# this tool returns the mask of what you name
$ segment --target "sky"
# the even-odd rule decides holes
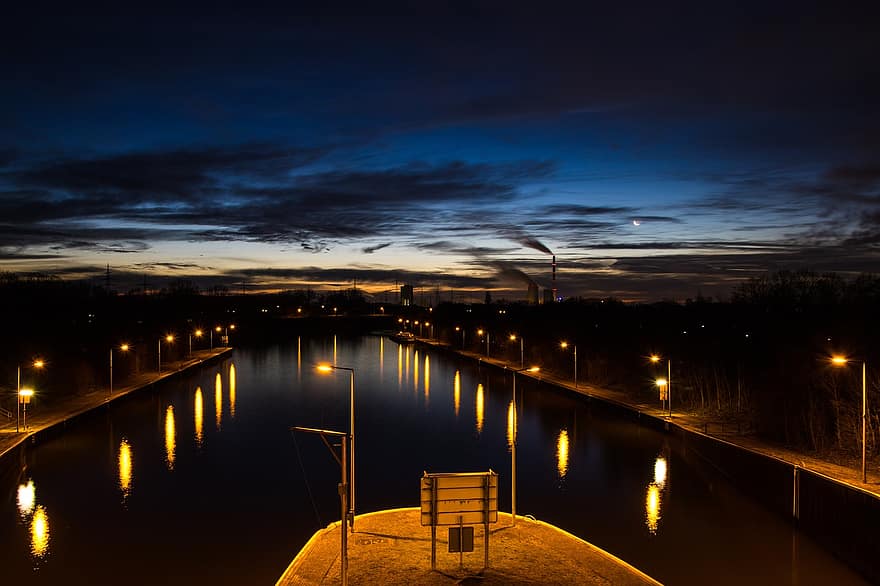
[[[103,282],[109,265],[112,287],[122,292],[187,280],[205,290],[217,286],[246,291],[357,288],[386,301],[402,283],[447,299],[525,299],[529,283],[551,288],[551,255],[557,256],[559,296],[644,301],[726,298],[742,280],[780,270],[834,271],[846,275],[880,271],[880,10],[873,3],[745,2],[427,2],[231,4],[39,3],[6,7],[0,29],[0,271]]]

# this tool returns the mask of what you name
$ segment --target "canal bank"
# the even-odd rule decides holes
[[[780,515],[873,583],[880,583],[880,544],[871,529],[880,525],[880,476],[869,471],[867,483],[861,482],[860,472],[850,467],[827,462],[776,446],[768,445],[753,437],[741,435],[735,427],[713,424],[695,415],[675,413],[671,416],[655,404],[637,403],[622,392],[580,383],[576,387],[571,381],[543,372],[521,371],[518,375],[548,384],[585,398],[597,407],[655,430],[673,435],[681,441],[684,448],[719,471],[736,487],[775,513]],[[418,342],[503,370],[519,371],[516,365],[472,352],[462,351],[429,339],[419,338]],[[796,553],[796,538],[791,546]]]
[[[355,525],[357,531],[348,535],[349,584],[407,584],[434,585],[479,583],[485,585],[560,584],[657,586],[658,582],[620,559],[550,524],[519,516],[514,526],[510,514],[498,512],[498,523],[489,526],[489,568],[482,568],[484,556],[482,526],[474,526],[474,552],[463,554],[449,553],[445,527],[437,531],[437,562],[435,571],[431,569],[431,528],[420,524],[420,508],[402,508],[357,515]],[[297,586],[341,583],[340,522],[335,522],[314,534],[277,582],[275,586]]]
[[[33,441],[40,435],[52,429],[63,425],[73,419],[100,407],[105,406],[130,394],[174,378],[192,369],[207,365],[231,354],[233,348],[226,347],[194,352],[193,358],[166,364],[167,370],[159,374],[145,374],[134,377],[126,384],[113,389],[112,395],[103,389],[72,397],[53,406],[41,408],[34,406],[29,411],[27,419],[27,430],[16,432],[16,420],[9,420],[0,425],[0,461],[17,447],[29,440]]]

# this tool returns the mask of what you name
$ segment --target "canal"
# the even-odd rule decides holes
[[[0,570],[5,584],[272,584],[313,532],[338,518],[339,467],[316,435],[290,433],[291,425],[346,430],[348,425],[349,372],[338,370],[328,375],[314,369],[322,361],[354,369],[356,396],[356,513],[417,504],[421,473],[494,470],[501,475],[501,509],[509,511],[512,373],[484,367],[432,349],[400,345],[382,336],[293,338],[288,344],[238,349],[225,361],[194,371],[79,418],[8,455],[0,464]],[[666,584],[864,584],[863,580],[781,519],[743,496],[706,464],[665,435],[613,417],[587,401],[518,374],[517,511],[553,523],[605,549]]]

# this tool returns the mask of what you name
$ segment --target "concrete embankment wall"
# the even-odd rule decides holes
[[[880,583],[880,540],[875,536],[880,527],[880,500],[873,494],[785,461],[770,457],[712,437],[675,427],[675,434],[680,436],[685,445],[723,473],[736,486],[772,510],[786,517],[802,531],[873,583]]]

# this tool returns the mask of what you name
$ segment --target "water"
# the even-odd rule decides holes
[[[312,533],[338,518],[339,467],[316,435],[290,433],[294,425],[346,431],[348,426],[349,372],[318,373],[313,365],[324,360],[356,370],[356,512],[417,505],[421,473],[494,470],[501,475],[501,510],[510,510],[511,373],[484,368],[437,351],[404,347],[382,337],[339,338],[327,336],[258,349],[237,349],[229,360],[177,378],[154,391],[142,391],[68,425],[67,429],[4,459],[0,468],[0,568],[6,584],[272,584]],[[758,507],[667,436],[610,417],[588,403],[518,375],[517,510],[559,526],[615,554],[663,582],[675,584],[857,584],[865,582],[778,517]]]

